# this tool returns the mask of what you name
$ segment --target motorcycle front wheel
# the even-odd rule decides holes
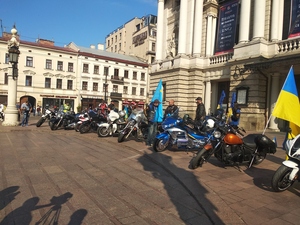
[[[162,152],[165,151],[168,145],[169,140],[168,142],[167,140],[167,143],[163,144],[163,139],[158,139],[156,137],[153,143],[153,147],[154,151],[158,152]]]
[[[275,192],[281,192],[286,190],[295,182],[289,180],[289,176],[292,171],[292,169],[288,167],[284,166],[286,165],[281,165],[277,170],[273,176],[272,179],[272,187]]]
[[[109,129],[105,127],[98,127],[97,131],[98,137],[105,137],[109,136]]]
[[[207,150],[203,148],[203,149],[198,152],[196,156],[191,159],[189,167],[191,169],[195,169],[199,167],[199,166],[201,167],[206,160],[209,154]]]
[[[81,134],[89,132],[90,128],[89,124],[81,124],[80,128],[79,126],[79,131]]]
[[[52,122],[50,127],[52,131],[53,130],[57,130],[58,128],[58,124],[53,122]]]
[[[121,132],[120,132],[118,136],[118,141],[119,143],[123,142],[125,138],[125,134]]]
[[[43,117],[41,117],[37,123],[36,126],[39,127],[44,123],[46,119]]]

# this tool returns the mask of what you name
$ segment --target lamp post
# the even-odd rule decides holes
[[[107,89],[108,85],[107,82],[107,78],[108,74],[106,74],[105,77],[105,81],[104,85],[105,89],[105,95],[104,98],[106,104],[107,102]]]
[[[16,37],[17,31],[15,27],[16,26],[14,26],[11,31],[12,36],[8,43],[9,62],[11,63],[12,67],[9,68],[8,79],[8,92],[7,103],[7,107],[5,111],[5,121],[1,124],[4,126],[16,126],[19,124],[18,119],[18,111],[16,107],[17,91],[18,66],[18,60],[20,52],[19,49],[19,42],[18,42]]]

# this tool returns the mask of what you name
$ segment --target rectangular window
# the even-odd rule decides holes
[[[93,85],[93,91],[98,91],[98,83],[94,82]]]
[[[72,90],[73,88],[73,81],[72,80],[68,80],[67,83],[67,88],[68,90]]]
[[[86,81],[82,82],[82,90],[87,90],[88,82],[84,82]]]
[[[99,66],[95,65],[94,68],[94,74],[99,74]]]
[[[119,43],[119,52],[121,49],[121,43]]]
[[[108,75],[109,69],[109,67],[104,67],[104,69],[103,73],[105,76]]]
[[[52,60],[46,59],[46,69],[52,69]]]
[[[9,53],[5,53],[5,64],[8,64],[9,62]]]
[[[7,86],[8,82],[8,73],[5,73],[4,76],[4,84],[6,84]]]
[[[110,46],[110,40],[108,40],[108,42],[107,46]]]
[[[136,95],[136,87],[132,87],[132,95]]]
[[[128,92],[128,88],[129,87],[125,86],[123,88],[123,94],[127,94]]]
[[[129,72],[130,71],[126,70],[124,72],[124,78],[128,78],[128,74]]]
[[[57,79],[57,83],[56,88],[58,89],[62,89],[62,79]]]
[[[118,77],[119,75],[119,69],[114,69],[114,77]]]
[[[68,63],[68,72],[73,72],[73,63]]]
[[[89,67],[89,65],[87,64],[83,64],[83,73],[88,73]]]
[[[118,93],[118,85],[113,85],[113,91],[114,93]]]
[[[155,42],[152,42],[152,51],[155,51]]]
[[[31,57],[27,56],[26,59],[26,66],[29,67],[33,67],[33,57]]]
[[[26,86],[32,86],[32,76],[26,76],[25,85]]]
[[[45,78],[45,88],[51,88],[51,78]]]
[[[137,72],[133,72],[133,80],[137,80]]]
[[[141,81],[145,81],[145,73],[141,73]]]
[[[140,96],[144,96],[144,88],[140,88]]]
[[[63,69],[63,62],[62,61],[58,61],[57,64],[57,69],[58,71],[62,71]]]

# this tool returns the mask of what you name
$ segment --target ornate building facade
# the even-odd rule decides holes
[[[296,83],[298,88],[300,87],[300,65],[298,59],[300,55],[299,42],[300,38],[299,19],[299,12],[296,10],[300,4],[300,0],[188,0],[184,1],[176,0],[158,0],[158,14],[156,52],[156,61],[151,65],[150,80],[150,91],[155,89],[159,79],[163,80],[165,100],[173,98],[180,107],[182,112],[187,113],[193,116],[196,108],[195,98],[202,97],[208,114],[215,112],[222,90],[226,93],[222,108],[227,109],[231,102],[233,93],[235,93],[242,112],[240,125],[247,130],[263,130],[268,123],[268,128],[276,130],[284,130],[286,122],[270,116],[274,107],[279,93],[291,66],[294,67]]]

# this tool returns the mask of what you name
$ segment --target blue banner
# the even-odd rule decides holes
[[[218,33],[216,45],[216,49],[215,53],[216,55],[226,53],[231,51],[232,53],[235,42],[235,36],[238,17],[239,1],[240,0],[235,0],[220,7],[219,16],[218,29]]]
[[[295,37],[300,36],[300,0],[291,0],[291,4],[290,21],[290,25],[288,38],[292,38]]]

